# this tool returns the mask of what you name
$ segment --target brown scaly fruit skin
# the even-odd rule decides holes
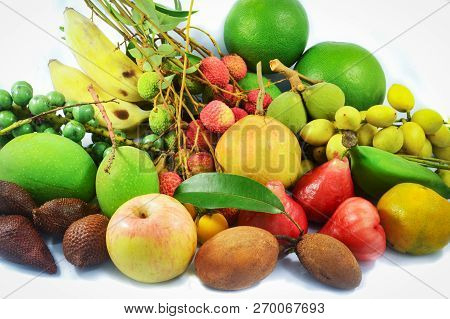
[[[44,241],[39,234],[34,228],[30,220],[23,216],[19,215],[9,215],[7,216],[0,216],[0,257],[15,263],[27,265],[34,267],[48,273],[52,274],[56,273],[57,268],[54,259]]]
[[[21,215],[26,217],[32,220],[32,210],[37,206],[29,193],[23,188],[16,184],[4,181],[0,181],[0,214],[11,215]]]
[[[99,214],[94,214],[83,218],[73,223],[67,230],[64,235],[63,242],[63,249],[64,255],[69,262],[77,267],[83,268],[98,265],[106,261],[109,257],[106,244],[106,231],[109,220],[106,216]]]
[[[319,281],[330,286],[342,289],[353,289],[359,286],[362,276],[359,265],[350,250],[341,242],[330,236],[322,234],[305,234],[298,243],[296,249],[296,253],[300,261],[308,272]]]
[[[197,275],[204,284],[215,289],[226,290],[237,290],[247,288],[252,286],[266,277],[272,272],[276,265],[279,251],[278,242],[274,236],[265,230],[253,227],[242,226],[228,229],[219,233],[204,243],[199,250],[195,258],[195,267]]]
[[[76,221],[91,214],[98,213],[98,210],[95,209],[82,200],[73,198],[60,198],[62,199],[57,199],[47,202],[40,207],[33,210],[33,221],[37,228],[47,233],[58,237],[62,237],[69,226]]]

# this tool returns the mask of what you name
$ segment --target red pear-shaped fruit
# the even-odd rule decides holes
[[[348,199],[341,204],[325,225],[319,232],[333,237],[344,243],[352,252],[357,259],[361,261],[367,261],[374,260],[383,254],[386,248],[386,238],[384,230],[380,223],[380,219],[377,208],[371,202],[359,197],[354,197]]]
[[[349,163],[347,158],[340,159],[336,158],[327,162],[307,173],[297,182],[293,191],[293,197],[302,206],[305,211],[309,221],[320,223],[325,223],[331,216],[340,204],[349,198],[354,196],[354,186],[352,181]]]

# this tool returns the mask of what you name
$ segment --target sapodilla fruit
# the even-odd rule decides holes
[[[226,173],[235,174],[251,178],[265,185],[268,181],[275,180],[281,181],[285,187],[291,186],[298,178],[301,174],[301,149],[296,137],[289,128],[273,118],[256,115],[248,115],[235,124],[225,132],[219,140],[215,150],[216,159]]]
[[[26,190],[20,186],[16,184],[4,181],[0,181],[0,214],[13,215],[21,215],[31,219],[32,217],[32,210],[37,206],[30,194]]]
[[[235,118],[233,113],[227,105],[220,101],[214,100],[206,105],[204,109],[200,112],[200,119],[204,126],[210,131],[214,133],[223,133],[230,127],[235,123]]]
[[[261,90],[257,89],[249,92],[247,96],[247,101],[244,102],[244,108],[248,114],[255,114],[256,112],[256,108],[258,97],[260,91]],[[263,109],[267,109],[268,107],[272,101],[272,99],[269,94],[266,93],[264,97],[263,104]]]
[[[83,218],[71,224],[64,235],[63,242],[63,250],[65,258],[72,264],[77,267],[83,268],[98,265],[104,262],[108,259],[108,253],[106,245],[106,232],[109,220],[106,216],[99,214],[94,214]]]
[[[186,131],[187,145],[190,148],[194,147],[195,144],[201,150],[209,150],[208,142],[212,146],[212,136],[211,132],[207,131],[206,129],[200,120],[194,120],[190,122]]]
[[[23,216],[17,215],[10,215],[6,216],[0,216],[0,257],[15,263],[27,265],[31,266],[51,274],[55,273],[57,269],[54,259],[45,243],[39,234],[34,228],[30,220]]]
[[[215,57],[206,57],[201,61],[199,69],[200,71],[211,84],[216,85],[223,88],[229,83],[230,79],[230,75],[228,70],[226,66],[219,58]]]
[[[226,66],[228,70],[230,75],[237,81],[239,81],[245,77],[247,73],[247,66],[244,60],[239,55],[234,54],[225,56],[221,59]]]

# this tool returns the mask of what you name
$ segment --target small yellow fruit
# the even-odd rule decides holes
[[[445,160],[450,161],[450,145],[449,147],[441,148],[437,147],[433,147],[433,152],[434,154],[437,158]]]
[[[432,157],[433,155],[433,151],[431,142],[427,139],[425,139],[425,141],[424,145],[418,155],[418,156],[423,157]]]
[[[404,140],[403,147],[405,152],[408,154],[417,156],[421,151],[424,146],[426,137],[424,132],[422,128],[417,123],[411,122],[405,122],[400,128],[403,134]]]
[[[400,112],[408,112],[414,107],[415,103],[414,95],[412,93],[408,88],[400,84],[393,84],[388,91],[387,98],[390,105],[395,109]]]
[[[450,146],[450,130],[445,125],[441,125],[441,127],[433,134],[428,135],[428,138],[432,144],[433,145],[441,148]]]
[[[401,130],[394,126],[392,126],[383,129],[377,133],[374,137],[373,142],[373,146],[379,149],[392,153],[397,153],[402,148],[404,140],[403,134]]]
[[[363,146],[372,146],[373,139],[378,130],[376,127],[368,123],[367,123],[363,125],[362,125],[360,129],[357,131],[358,145]]]
[[[371,107],[367,110],[366,117],[366,121],[374,126],[381,128],[389,127],[393,124],[396,119],[396,113],[394,109],[388,106],[382,105],[376,105]]]
[[[220,232],[228,229],[228,223],[226,219],[222,214],[218,213],[214,213],[211,215],[203,215],[197,222],[197,235],[198,239],[201,243],[205,243],[206,241],[214,236]]]
[[[356,108],[349,106],[345,106],[340,108],[336,111],[335,118],[337,128],[343,130],[350,130],[355,131],[359,129],[361,122],[361,117],[360,113]]]
[[[347,150],[347,149],[342,143],[343,134],[335,134],[329,141],[327,144],[326,151],[326,156],[328,160],[332,160],[333,159],[337,156],[337,157],[341,158]]]
[[[333,123],[328,120],[324,119],[317,119],[310,122],[304,126],[300,132],[300,135],[305,142],[309,144],[314,146],[318,146],[325,145],[328,141],[333,135],[335,131]]]
[[[393,248],[400,252],[419,255],[432,253],[446,246],[450,238],[450,203],[444,198],[434,191],[421,185],[410,183],[403,183],[395,186],[388,191],[382,196],[377,205],[382,225],[385,231],[387,240]]]
[[[437,112],[431,109],[422,109],[415,112],[412,116],[412,122],[419,124],[427,135],[436,133],[441,127],[443,123],[443,119],[441,115]]]

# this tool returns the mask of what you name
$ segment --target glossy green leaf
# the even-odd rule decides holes
[[[128,50],[129,54],[134,58],[137,59],[141,59],[143,57],[142,54],[139,49],[135,48],[132,48]]]
[[[145,14],[147,18],[151,20],[154,24],[159,25],[159,22],[156,9],[153,0],[134,0],[136,6],[141,12]]]
[[[173,57],[176,55],[176,51],[175,50],[172,46],[171,44],[165,43],[163,44],[161,44],[158,48],[158,54],[159,54],[165,57]]]
[[[153,71],[153,69],[151,65],[148,61],[145,61],[142,67],[143,71],[146,72]]]
[[[175,10],[169,8],[163,5],[159,4],[155,4],[155,9],[159,12],[165,14],[169,16],[183,18],[187,18],[189,15],[189,11]],[[192,14],[196,13],[198,11],[192,11]]]
[[[159,24],[159,28],[161,32],[166,32],[170,31],[174,29],[181,23],[187,20],[183,17],[176,17],[170,16],[159,12],[155,12],[158,18]]]
[[[182,203],[189,203],[197,207],[209,209],[226,208],[231,208],[275,214],[279,214],[283,212],[284,208],[280,200],[267,188],[263,185],[251,179],[237,175],[218,173],[206,173],[193,176],[182,183],[176,190],[174,197]]]

